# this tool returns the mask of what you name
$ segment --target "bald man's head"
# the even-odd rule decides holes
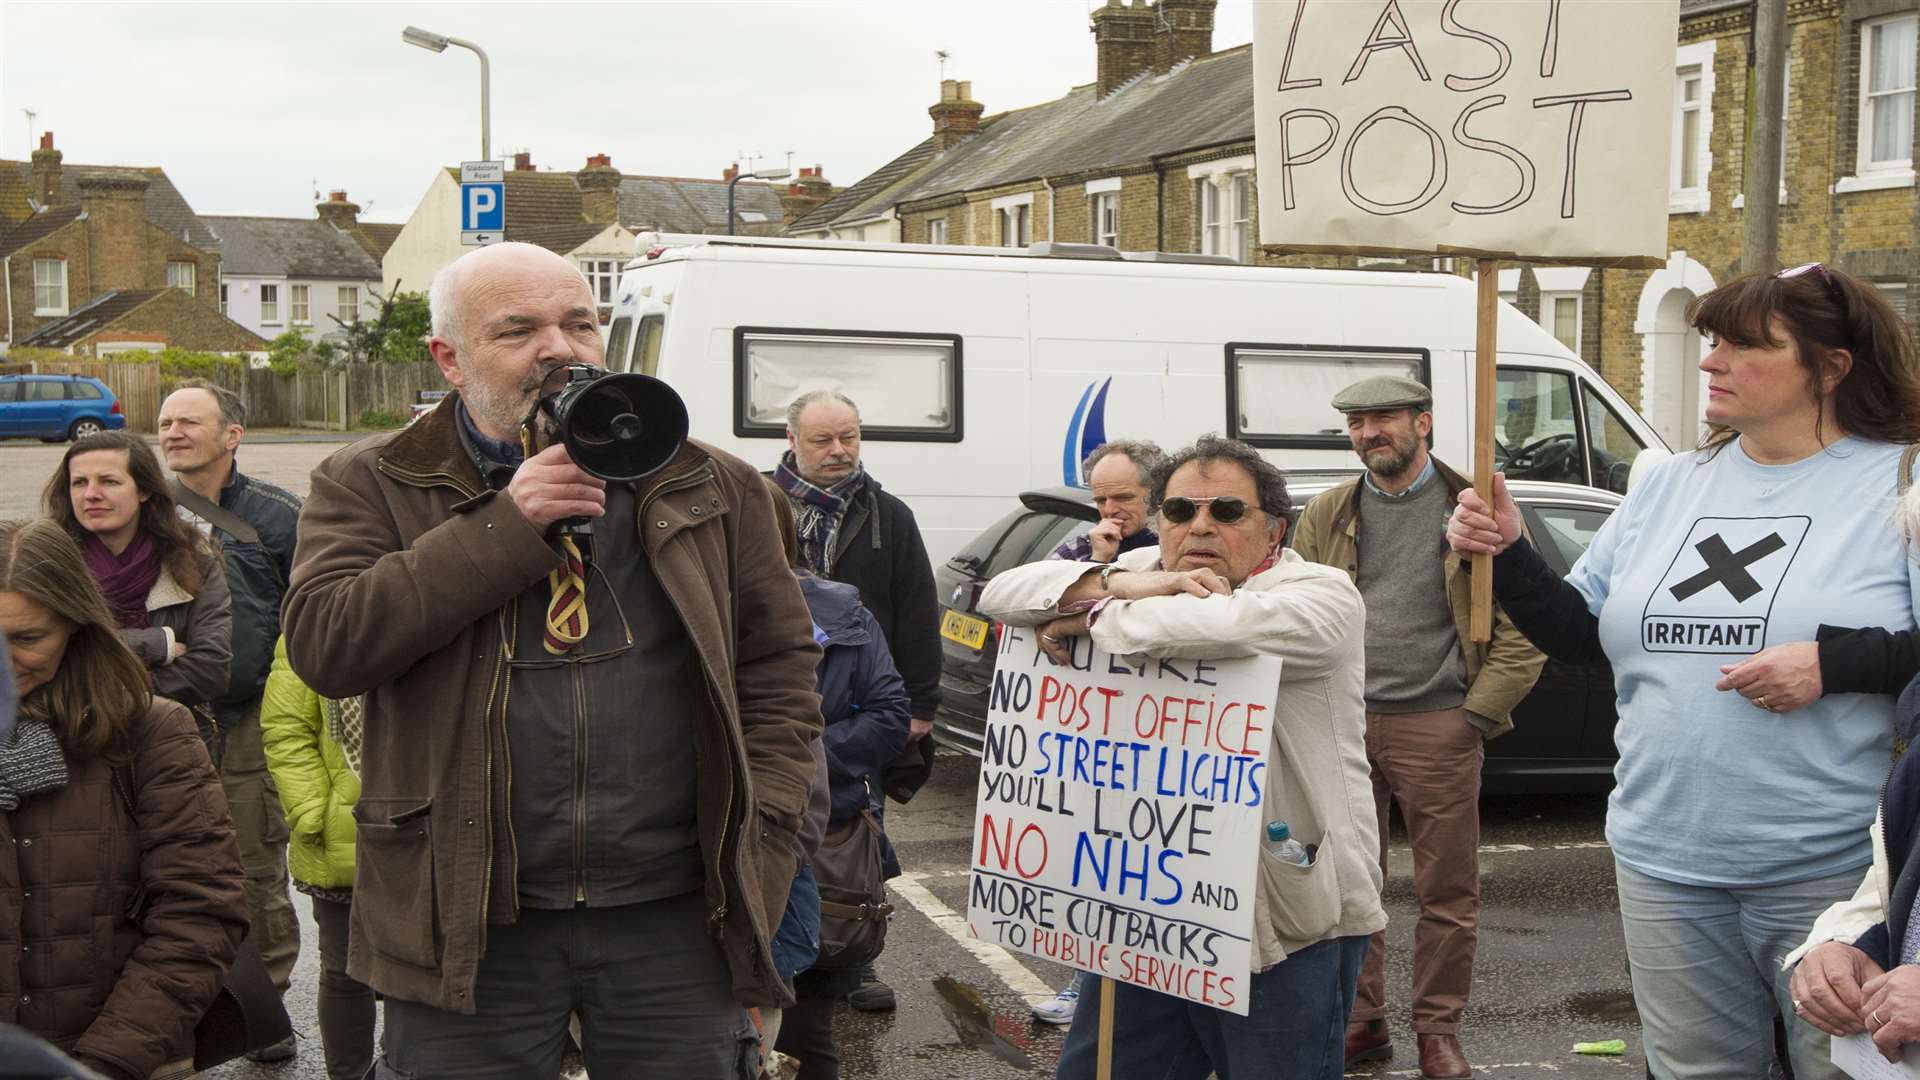
[[[586,288],[584,275],[564,258],[545,248],[524,242],[505,242],[475,248],[441,269],[434,277],[429,288],[429,301],[432,335],[458,341],[464,321],[464,287],[477,276],[484,278],[493,273],[519,274],[531,269],[559,267],[570,271],[581,278],[582,286]]]
[[[601,364],[603,347],[593,297],[581,272],[565,259],[541,247],[523,243],[503,243],[471,251],[442,270],[434,279],[429,296],[434,333],[428,345],[447,380],[459,389],[472,417],[484,433],[496,439],[514,439],[548,372],[572,363]]]

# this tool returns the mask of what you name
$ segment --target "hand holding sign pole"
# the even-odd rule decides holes
[[[1493,469],[1493,388],[1498,307],[1495,260],[1519,260],[1619,268],[1661,266],[1666,252],[1668,138],[1649,136],[1669,128],[1679,0],[1555,0],[1526,4],[1465,0],[1299,0],[1255,6],[1254,66],[1260,234],[1266,252],[1473,257],[1480,280],[1476,307],[1475,482],[1485,498]],[[1487,557],[1476,556],[1471,637],[1482,642],[1491,636],[1491,582]]]

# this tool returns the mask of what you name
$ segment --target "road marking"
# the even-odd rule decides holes
[[[973,935],[964,916],[953,912],[919,882],[925,875],[911,871],[889,881],[887,886],[980,961],[1009,988],[1033,1002],[1053,997],[1057,991],[1038,978],[1003,947],[979,939]]]

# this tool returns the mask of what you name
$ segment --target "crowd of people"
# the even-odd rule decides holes
[[[284,994],[301,944],[288,888],[308,896],[318,934],[320,1043],[329,1078],[556,1077],[572,1044],[591,1075],[836,1079],[835,1006],[890,1010],[897,996],[878,971],[898,859],[885,831],[886,800],[907,801],[930,775],[941,656],[932,572],[912,511],[863,466],[859,405],[831,388],[798,393],[788,406],[786,452],[766,471],[691,439],[641,482],[602,480],[526,424],[555,369],[602,361],[596,307],[576,269],[540,247],[502,243],[457,259],[433,281],[431,350],[456,394],[411,427],[350,445],[316,468],[306,502],[237,469],[246,416],[239,398],[210,382],[183,383],[161,406],[159,449],[117,432],[75,441],[45,485],[42,519],[0,524],[0,907],[0,994],[18,1026],[67,1056],[69,1076],[184,1078],[208,1063],[202,1016],[245,964]],[[1920,496],[1912,484],[1920,427],[1920,375],[1902,322],[1870,286],[1815,266],[1738,278],[1698,300],[1690,318],[1712,341],[1703,445],[1661,463],[1635,486],[1564,581],[1537,553],[1498,474],[1487,499],[1431,451],[1431,390],[1405,377],[1369,377],[1333,397],[1364,471],[1296,509],[1283,472],[1250,445],[1210,435],[1170,453],[1145,440],[1111,440],[1082,464],[1100,521],[1041,561],[998,574],[978,604],[1064,662],[1077,636],[1117,655],[1279,656],[1267,790],[1314,860],[1285,872],[1260,857],[1247,1016],[1084,975],[1034,1007],[1036,1020],[1070,1024],[1057,1075],[1094,1078],[1101,997],[1112,995],[1114,1076],[1329,1078],[1392,1053],[1381,902],[1393,806],[1408,829],[1418,910],[1408,1010],[1423,1078],[1472,1076],[1463,1043],[1479,924],[1478,799],[1485,741],[1502,735],[1547,659],[1610,661],[1618,682],[1620,759],[1606,827],[1649,1071],[1664,1080],[1766,1076],[1778,1021],[1798,1080],[1838,1077],[1825,1037],[1867,1033],[1889,1057],[1920,1037],[1919,764],[1898,754],[1920,726]],[[1490,642],[1470,634],[1471,556],[1489,555],[1497,604]],[[1698,637],[1705,619],[1759,618],[1758,634]],[[293,1057],[291,1038],[248,1042],[255,1061]]]

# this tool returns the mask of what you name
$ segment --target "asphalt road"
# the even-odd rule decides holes
[[[1602,838],[1604,799],[1599,796],[1489,798],[1483,802],[1482,920],[1475,990],[1462,1042],[1479,1076],[1641,1077],[1644,1067],[1624,963],[1610,857]],[[934,779],[911,805],[889,807],[888,826],[908,876],[894,884],[898,911],[879,969],[898,992],[900,1007],[894,1014],[861,1014],[843,1008],[837,1023],[847,1080],[991,1080],[1050,1076],[1061,1044],[1062,1030],[1031,1022],[1026,994],[1063,985],[1069,974],[1057,965],[965,940],[964,915],[977,766],[965,756],[943,754]],[[1397,827],[1385,902],[1390,914],[1388,974],[1397,1056],[1352,1075],[1365,1077],[1418,1076],[1417,1060],[1405,1017],[1415,907],[1410,889],[1411,859]],[[227,1080],[321,1080],[324,1076],[315,1017],[317,958],[307,898],[296,895],[305,941],[287,1004],[305,1040],[294,1062],[271,1066],[239,1062],[206,1073]],[[35,514],[41,486],[63,451],[57,446],[11,441],[0,445],[0,519]],[[304,496],[311,467],[345,442],[304,437],[298,441],[252,440],[240,452],[244,469]],[[1621,1059],[1572,1055],[1574,1042],[1624,1038],[1629,1052]]]

